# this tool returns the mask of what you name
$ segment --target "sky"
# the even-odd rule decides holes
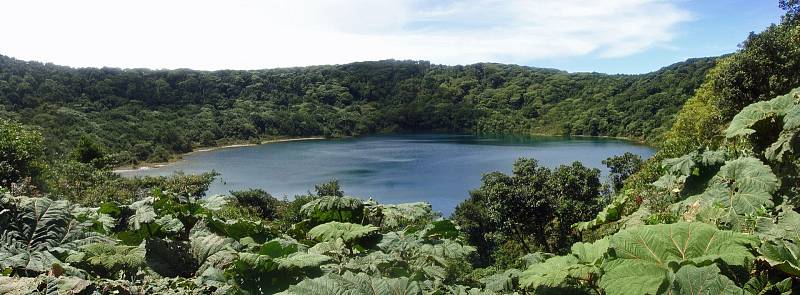
[[[202,70],[253,69],[346,63],[358,61],[392,59],[428,60],[433,63],[451,65],[481,62],[509,63],[566,70],[571,72],[644,73],[693,57],[715,56],[735,51],[750,32],[757,32],[780,19],[782,13],[775,0],[430,0],[294,0],[272,1],[240,0],[209,1],[205,0],[72,0],[2,0],[0,4],[0,54],[24,60],[32,60],[76,67],[103,67],[170,69],[189,68]]]

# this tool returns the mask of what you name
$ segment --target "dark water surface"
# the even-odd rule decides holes
[[[514,161],[522,156],[539,159],[540,164],[550,167],[581,161],[587,166],[599,168],[606,174],[607,170],[601,161],[611,156],[631,152],[646,158],[654,153],[653,148],[621,140],[594,138],[528,137],[487,137],[468,135],[434,134],[416,134],[412,135],[384,135],[342,139],[301,141],[274,143],[248,147],[224,149],[188,155],[181,161],[164,167],[119,173],[126,176],[141,175],[168,175],[180,170],[190,174],[214,170],[222,174],[211,186],[209,194],[225,194],[232,190],[251,188],[261,188],[279,198],[313,191],[314,185],[337,178],[346,194],[364,198],[372,197],[381,203],[397,203],[419,201],[430,202],[435,210],[441,211],[448,217],[457,204],[468,197],[468,191],[479,187],[482,173],[494,171],[510,172]]]

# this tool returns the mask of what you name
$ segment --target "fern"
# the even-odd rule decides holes
[[[145,267],[145,249],[140,246],[134,246],[114,245],[106,243],[95,243],[81,246],[78,252],[74,253],[66,258],[66,262],[72,263],[91,271],[95,274],[104,277],[110,278],[120,272],[124,273],[122,278],[134,276],[133,275],[139,270]]]

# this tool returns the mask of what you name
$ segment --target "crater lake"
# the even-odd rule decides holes
[[[495,171],[510,173],[515,160],[521,157],[534,158],[541,164],[550,168],[580,160],[586,166],[601,169],[604,181],[609,170],[601,163],[605,158],[630,152],[647,159],[655,152],[651,147],[624,140],[606,138],[524,137],[503,137],[445,134],[392,134],[336,139],[277,142],[252,146],[222,149],[185,155],[182,160],[157,168],[118,171],[122,176],[169,175],[181,170],[186,174],[215,171],[221,174],[210,186],[208,195],[227,194],[232,191],[254,188],[263,189],[278,198],[289,197],[314,191],[314,185],[337,178],[346,195],[367,199],[371,198],[382,203],[397,203],[423,201],[431,203],[434,209],[449,217],[457,205],[469,196],[469,191],[480,186],[482,174]]]

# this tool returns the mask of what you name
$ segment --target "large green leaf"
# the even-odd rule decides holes
[[[301,251],[303,251],[308,247],[292,239],[285,239],[277,238],[267,242],[262,245],[260,249],[259,254],[263,255],[267,255],[274,258],[285,257],[289,255]]]
[[[697,153],[692,153],[676,158],[666,159],[662,161],[662,167],[666,170],[671,174],[677,174],[687,176],[691,174],[693,169],[696,165],[694,158]]]
[[[417,295],[422,294],[422,289],[419,283],[412,281],[407,278],[389,278],[371,277],[363,273],[355,274],[347,272],[343,275],[331,274],[321,277],[313,279],[307,279],[294,286],[289,287],[286,291],[281,293],[287,295],[336,295],[340,294],[351,295]]]
[[[788,110],[784,118],[784,131],[800,128],[800,104],[797,104]]]
[[[358,211],[362,210],[364,206],[362,200],[352,197],[326,196],[322,196],[307,203],[302,206],[300,212],[307,216],[311,216],[317,213],[348,211]]]
[[[348,252],[346,245],[342,239],[336,239],[335,241],[325,242],[321,242],[316,244],[312,247],[308,249],[308,253],[325,254],[323,255],[331,254],[337,256],[343,255]]]
[[[572,255],[576,256],[581,262],[588,264],[599,264],[601,260],[607,252],[610,244],[608,238],[604,238],[591,243],[584,243],[580,242],[576,243],[571,247],[571,251]]]
[[[721,274],[717,266],[712,264],[704,267],[699,267],[692,265],[687,265],[679,269],[675,274],[675,279],[672,283],[670,294],[681,295],[740,295],[744,292],[735,283],[725,276]]]
[[[191,234],[190,239],[191,252],[194,259],[200,266],[196,272],[197,274],[201,274],[210,268],[223,268],[233,263],[236,258],[236,253],[233,248],[234,246],[234,239],[224,237],[205,231],[198,231]]]
[[[276,232],[271,228],[269,223],[263,222],[260,220],[255,221],[242,219],[223,220],[216,218],[210,218],[205,220],[209,230],[219,235],[236,239],[240,239],[248,237],[259,243],[262,243],[276,236]]]
[[[772,200],[772,194],[779,186],[779,180],[769,167],[757,159],[745,157],[727,162],[711,180],[709,186],[700,198],[708,202],[718,204],[728,212],[728,222],[736,224],[741,216],[757,213],[763,208],[771,208],[775,205]]]
[[[681,222],[673,224],[647,225],[621,231],[610,238],[610,261],[602,268],[606,271],[598,284],[610,294],[655,294],[668,283],[668,279],[673,267],[688,264],[703,265],[720,260],[730,265],[743,265],[754,258],[749,249],[758,243],[758,239],[749,235],[728,231],[718,230],[714,226],[697,222],[689,223]]]
[[[788,94],[774,98],[769,101],[758,102],[747,106],[734,117],[725,132],[725,136],[729,138],[740,136],[744,136],[752,134],[756,132],[752,127],[762,121],[784,116],[786,115],[797,101],[798,93],[800,93],[800,89],[794,89]]]
[[[6,277],[0,276],[0,294],[19,295],[30,294],[34,294],[38,293],[37,290],[40,283],[40,278],[13,277]]]
[[[766,261],[772,266],[792,276],[800,276],[800,246],[797,242],[778,239],[778,240],[765,241],[759,249],[759,252],[764,260]]]
[[[713,181],[722,184],[726,184],[731,188],[735,190],[750,189],[762,190],[768,193],[774,192],[780,185],[779,181],[770,168],[759,160],[755,158],[744,157],[734,160],[726,162],[726,163],[712,180]]]
[[[599,286],[605,289],[607,294],[637,295],[646,294],[657,294],[659,290],[666,284],[669,273],[669,269],[661,265],[643,260],[613,260],[606,263],[603,267],[605,272],[598,283]]]
[[[372,215],[381,215],[371,217],[380,220],[380,227],[383,229],[400,229],[406,226],[418,224],[432,220],[434,218],[435,214],[430,204],[423,202],[417,202],[413,203],[393,204],[382,204],[369,207],[369,210]]]
[[[770,279],[770,277],[766,274],[761,274],[761,275],[752,277],[745,285],[743,288],[746,294],[750,294],[765,295],[769,294],[792,295],[792,277],[777,282]]]
[[[3,257],[0,266],[37,272],[48,272],[54,264],[62,263],[54,254],[67,253],[78,250],[80,246],[96,242],[111,242],[109,239],[87,230],[93,225],[89,222],[81,222],[75,219],[71,212],[71,205],[66,201],[56,201],[46,198],[32,198],[22,197],[11,200],[13,204],[8,205],[15,207],[9,214],[10,222],[4,232],[0,233],[0,257]]]
[[[768,160],[773,161],[777,161],[782,162],[785,155],[789,154],[794,152],[795,139],[798,135],[798,131],[794,130],[788,130],[780,133],[778,140],[772,144],[765,150],[764,155]]]
[[[747,106],[734,117],[725,132],[725,136],[729,138],[740,136],[746,136],[756,132],[752,127],[761,121],[769,119],[777,115],[776,110],[770,101],[762,101]]]
[[[550,287],[558,287],[568,282],[568,280],[575,280],[590,281],[598,277],[600,272],[600,266],[609,248],[609,239],[602,239],[590,244],[580,242],[573,245],[570,254],[563,256],[558,256],[550,258],[542,263],[532,265],[520,275],[520,284],[525,287],[531,288]]]
[[[781,210],[774,223],[772,218],[763,217],[758,219],[756,225],[756,234],[764,240],[779,239],[783,239],[800,241],[800,213],[795,212],[792,208],[788,208],[782,211]]]
[[[148,197],[141,200],[135,202],[129,205],[130,209],[134,210],[134,214],[130,217],[128,223],[133,230],[137,230],[142,228],[145,224],[154,222],[157,216],[153,207],[154,197]]]
[[[340,238],[347,243],[349,243],[377,231],[379,228],[369,225],[362,225],[350,223],[343,223],[334,221],[316,226],[308,232],[308,237],[320,241],[334,241]]]
[[[589,221],[575,223],[571,226],[579,231],[584,231],[593,229],[603,224],[619,220],[621,217],[621,213],[625,205],[630,199],[628,192],[624,192],[616,197],[610,204],[606,205],[600,213],[593,219]]]
[[[583,272],[586,266],[580,264],[578,259],[572,255],[558,256],[549,259],[542,263],[532,265],[520,275],[520,285],[527,288],[538,288],[542,286],[555,287],[564,284],[573,272]]]
[[[312,268],[321,266],[323,264],[331,260],[331,257],[324,255],[312,253],[296,253],[285,258],[281,258],[275,259],[281,269],[306,268],[312,267]]]
[[[516,288],[516,284],[519,279],[521,272],[516,269],[510,269],[503,272],[498,273],[484,278],[479,281],[485,285],[485,290],[493,292],[504,292],[508,293],[513,292]]]
[[[335,275],[329,275],[323,277],[312,279],[307,279],[302,281],[296,285],[291,286],[285,291],[278,294],[284,295],[359,295],[363,294],[342,283],[340,279],[336,279],[330,278]]]

